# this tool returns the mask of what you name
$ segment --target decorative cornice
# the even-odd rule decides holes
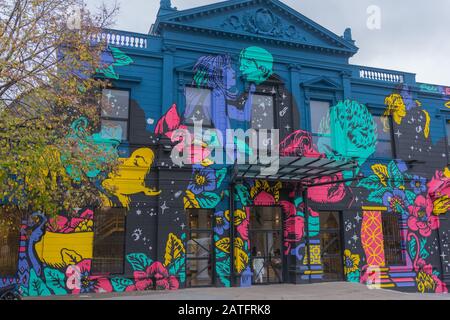
[[[228,17],[225,20],[219,27],[227,29],[237,32],[243,32],[277,38],[302,41],[303,42],[307,42],[307,38],[301,34],[297,27],[291,24],[287,24],[279,17],[269,10],[264,8],[260,8],[255,10],[249,10],[239,15],[235,14]]]
[[[354,54],[359,50],[354,44],[343,37],[337,35],[314,22],[288,6],[277,0],[231,0],[229,1],[199,7],[182,11],[162,17],[156,21],[154,30],[157,34],[161,28],[172,24],[182,24],[188,21],[194,21],[199,18],[213,14],[241,10],[251,6],[264,4],[269,9],[260,9],[255,12],[261,11],[259,17],[263,19],[258,22],[255,19],[255,15],[248,20],[247,27],[256,34],[263,36],[284,34],[284,37],[291,38],[296,38],[297,34],[297,29],[293,29],[290,24],[281,29],[275,13],[283,14],[289,17],[293,22],[292,27],[296,23],[301,25],[310,32],[329,41],[331,43],[339,47],[350,56]],[[240,23],[229,21],[233,28],[240,28]],[[268,25],[266,18],[273,21],[272,28],[270,28],[270,22]],[[197,27],[199,31],[203,28]],[[302,36],[297,37],[302,39]]]
[[[206,28],[199,26],[191,26],[173,22],[165,21],[167,22],[161,22],[161,26],[168,28],[172,28],[176,30],[183,30],[191,32],[199,32],[204,34],[208,34],[216,36],[226,36],[231,38],[247,40],[273,44],[278,46],[282,45],[287,47],[308,49],[322,52],[327,53],[339,54],[350,57],[354,55],[353,51],[345,48],[329,47],[319,45],[297,42],[289,40],[270,38],[266,36],[259,35],[245,34],[236,33],[229,31],[212,28]]]

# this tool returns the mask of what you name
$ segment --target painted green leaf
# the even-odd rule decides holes
[[[358,187],[363,187],[369,190],[378,190],[383,187],[380,182],[380,180],[376,175],[372,175],[368,177],[363,179],[358,183]]]
[[[317,216],[317,217],[310,216],[308,219],[309,233],[309,237],[314,237],[318,235],[320,230],[320,217]]]
[[[46,280],[46,284],[49,289],[52,290],[55,295],[63,295],[67,294],[67,290],[65,288],[65,275],[60,271],[55,269],[49,268],[45,268],[44,271],[45,278]]]
[[[100,73],[104,74],[105,77],[117,80],[119,79],[119,75],[115,72],[114,67],[115,66],[111,65],[106,68],[101,69],[97,69],[97,72]]]
[[[29,288],[26,287],[22,285],[20,287],[21,292],[23,297],[28,297],[29,295]]]
[[[360,281],[360,271],[358,270],[353,272],[352,272],[347,275],[347,281],[353,283],[359,283]]]
[[[250,195],[248,189],[243,185],[236,185],[235,188],[236,192],[236,196],[235,200],[239,201],[241,202],[243,206],[247,206],[251,204]]]
[[[205,192],[200,195],[197,196],[197,200],[201,208],[208,209],[213,209],[218,205],[221,200],[220,196],[215,193],[209,192]]]
[[[411,239],[408,243],[408,251],[411,258],[413,261],[415,258],[417,253],[416,249],[417,245],[417,242],[415,238],[411,238]]]
[[[30,272],[29,289],[29,293],[28,291],[29,296],[50,296],[51,294],[50,290],[47,287],[43,280],[37,276],[35,271],[33,268]]]
[[[406,193],[405,194],[408,201],[410,205],[414,204],[415,201],[417,196],[414,192],[408,190],[404,192]]]
[[[225,287],[230,287],[230,262],[230,258],[227,258],[227,259],[219,261],[216,264],[216,271],[218,275],[220,280]]]
[[[226,258],[229,255],[225,252],[220,250],[215,249],[217,250],[215,250],[216,254],[216,259],[218,260]]]
[[[126,258],[127,258],[127,260],[131,265],[134,271],[145,271],[147,267],[151,265],[153,261],[145,254],[143,253],[134,253],[132,254],[128,254]]]
[[[395,161],[391,161],[388,166],[388,172],[390,177],[389,182],[392,186],[393,187],[398,188],[402,186],[405,184],[403,175],[399,169]]]
[[[170,275],[177,276],[180,280],[181,282],[185,282],[186,273],[185,270],[185,258],[183,257],[176,259],[172,262],[171,262],[167,268],[167,271],[168,269]]]
[[[216,172],[217,188],[219,188],[222,184],[222,183],[225,178],[227,174],[227,168],[222,168],[221,170],[217,170]]]
[[[110,47],[110,49],[115,60],[113,64],[115,66],[126,66],[132,64],[134,61],[126,54],[119,49],[114,47]]]
[[[368,201],[378,203],[380,204],[383,203],[383,196],[387,191],[391,191],[390,190],[389,188],[381,188],[377,190],[372,192],[371,192],[367,199]]]
[[[128,287],[134,284],[134,283],[131,279],[125,278],[112,278],[111,281],[112,286],[115,292],[124,292],[126,289]]]
[[[427,238],[421,238],[420,243],[420,257],[425,260],[426,259],[430,256],[430,254],[426,249]]]

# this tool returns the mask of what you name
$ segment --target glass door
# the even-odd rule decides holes
[[[250,230],[251,262],[251,266],[253,274],[252,284],[258,284],[283,283],[283,278],[282,234],[281,224],[282,218],[282,212],[280,207],[253,207],[248,210],[250,213]]]
[[[328,281],[340,281],[344,280],[343,267],[343,258],[341,236],[341,231],[340,212],[320,212],[320,230],[321,252],[321,257],[324,274],[323,280]]]
[[[213,214],[213,210],[197,209],[187,209],[187,219],[189,228],[187,241],[186,270],[186,287],[193,287],[212,286],[214,277],[213,252],[213,229],[212,224]]]

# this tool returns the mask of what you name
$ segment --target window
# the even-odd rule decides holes
[[[0,208],[0,275],[5,276],[11,275],[15,274],[17,270],[19,249],[20,227],[20,220],[16,212],[7,212],[5,208]]]
[[[206,286],[213,284],[213,275],[214,271],[212,250],[213,252],[213,217],[214,211],[205,209],[186,209],[188,228],[186,264],[187,287]]]
[[[250,225],[252,230],[277,230],[281,228],[281,208],[279,207],[258,206],[252,208],[250,218]]]
[[[184,114],[184,118],[185,124],[190,125],[194,125],[194,121],[203,121],[202,124],[204,126],[212,126],[212,93],[210,89],[202,88],[190,87],[186,87],[185,98],[186,96],[186,106]]]
[[[399,216],[393,214],[383,213],[382,218],[382,224],[384,243],[385,261],[387,266],[392,265],[403,265],[404,261],[402,252],[401,247],[401,242],[400,225]]]
[[[311,100],[310,103],[310,109],[311,131],[312,135],[314,144],[319,145],[319,137],[321,141],[320,145],[329,146],[327,147],[331,148],[331,133],[329,119],[330,102]]]
[[[275,123],[274,114],[274,96],[255,94],[252,97],[252,128],[256,130],[265,129],[269,130],[274,128]]]
[[[187,209],[186,212],[187,213],[188,227],[192,230],[211,230],[212,228],[212,217],[213,211],[208,209]]]
[[[125,214],[126,212],[125,208],[102,208],[95,211],[94,220],[94,244],[92,268],[92,272],[96,274],[110,273],[113,274],[123,274],[124,258]]]
[[[130,94],[128,90],[105,89],[102,91],[101,116],[101,133],[103,138],[108,139],[114,139],[124,141],[128,139],[129,108]]]
[[[371,156],[374,158],[393,158],[394,154],[393,153],[393,149],[392,134],[391,130],[392,126],[391,117],[382,116],[374,115],[373,118],[376,123],[378,136],[377,144],[375,153]]]

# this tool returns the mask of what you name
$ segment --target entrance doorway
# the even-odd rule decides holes
[[[202,287],[213,286],[214,276],[213,247],[213,210],[199,209],[186,209],[188,228],[186,263],[186,287]]]
[[[253,274],[252,284],[274,284],[283,283],[283,268],[282,239],[282,211],[280,207],[250,207],[245,209],[250,216],[250,222],[249,231],[251,251],[251,266]]]
[[[323,281],[344,281],[343,264],[342,235],[340,212],[330,211],[328,212],[320,212],[320,231],[321,253],[321,257],[323,268]]]

